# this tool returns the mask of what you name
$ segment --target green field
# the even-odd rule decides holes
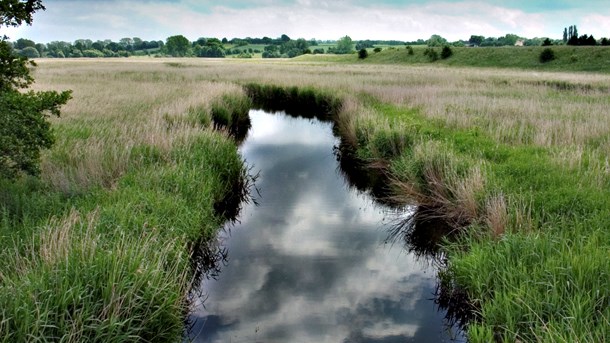
[[[602,342],[610,340],[610,171],[609,167],[610,135],[610,77],[607,73],[609,48],[555,47],[558,60],[542,65],[537,61],[541,48],[455,48],[451,58],[429,63],[423,54],[424,48],[415,47],[411,56],[404,48],[373,53],[363,61],[352,55],[303,56],[292,60],[246,60],[134,58],[118,60],[40,60],[35,73],[37,89],[74,90],[73,98],[53,123],[59,142],[43,156],[41,179],[24,178],[15,183],[2,181],[0,200],[0,256],[5,262],[0,271],[0,341],[179,341],[193,274],[189,261],[199,239],[210,240],[225,218],[213,208],[247,180],[236,146],[225,130],[213,130],[213,120],[230,121],[246,112],[252,96],[311,105],[336,122],[337,132],[363,162],[386,172],[394,201],[429,209],[461,234],[457,240],[442,244],[449,261],[438,277],[447,292],[464,292],[476,310],[477,319],[467,327],[471,342],[489,342],[501,336],[505,342]]]
[[[549,46],[555,53],[556,59],[546,63],[540,63],[539,56],[546,47],[452,47],[453,55],[447,59],[442,59],[432,62],[423,54],[427,47],[423,46],[413,46],[413,56],[403,47],[387,47],[378,53],[374,53],[372,49],[368,49],[369,57],[363,60],[359,60],[357,54],[349,55],[306,55],[296,58],[300,61],[333,62],[356,63],[413,65],[429,64],[464,67],[508,68],[531,69],[541,71],[581,71],[610,73],[610,47],[599,46],[595,47]],[[434,48],[440,56],[442,48]]]

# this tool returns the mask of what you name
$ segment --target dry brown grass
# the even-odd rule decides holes
[[[564,73],[548,73],[508,70],[400,66],[396,65],[357,65],[263,60],[155,59],[131,59],[67,60],[41,60],[35,74],[38,89],[73,89],[75,98],[63,109],[63,118],[55,121],[59,127],[78,132],[81,125],[91,131],[83,139],[61,138],[58,144],[63,152],[48,155],[43,162],[44,175],[52,183],[65,190],[82,189],[97,185],[109,187],[125,170],[132,146],[143,144],[154,145],[164,151],[193,132],[192,123],[184,119],[189,109],[206,107],[215,98],[225,93],[241,91],[237,85],[249,82],[270,83],[280,85],[321,87],[345,97],[343,116],[354,117],[344,123],[350,127],[342,132],[352,133],[351,139],[355,139],[355,122],[374,115],[360,106],[358,99],[359,94],[366,93],[393,104],[419,108],[424,116],[443,121],[449,126],[463,128],[476,127],[500,142],[517,145],[528,144],[556,148],[553,152],[559,165],[582,165],[584,161],[595,160],[596,178],[608,176],[608,152],[610,148],[610,75]],[[168,131],[168,120],[173,124]]]
[[[59,132],[57,146],[44,159],[42,165],[44,179],[56,187],[68,192],[78,192],[97,186],[110,187],[128,169],[130,156],[133,147],[145,145],[156,147],[162,154],[167,154],[175,144],[183,141],[200,130],[188,116],[189,110],[199,108],[205,111],[212,100],[226,93],[241,92],[241,88],[233,84],[221,82],[204,81],[188,73],[180,73],[181,69],[169,67],[163,64],[149,63],[134,63],[128,60],[113,63],[104,61],[89,62],[81,61],[68,61],[64,63],[43,60],[36,72],[37,89],[73,89],[73,99],[62,109],[62,118],[53,120]]]

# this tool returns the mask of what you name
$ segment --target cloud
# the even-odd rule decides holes
[[[385,213],[368,198],[348,190],[336,172],[337,163],[332,154],[333,139],[330,125],[309,126],[303,120],[261,115],[252,113],[253,132],[242,151],[248,161],[263,169],[257,186],[262,194],[259,206],[247,207],[227,244],[230,261],[217,282],[205,284],[210,295],[203,309],[194,314],[197,319],[195,332],[206,331],[196,341],[208,342],[235,341],[298,342],[385,341],[391,339],[403,341],[418,334],[429,335],[442,331],[442,315],[438,315],[430,299],[435,282],[433,270],[418,262],[398,245],[390,247],[382,244],[387,234],[378,228]]]
[[[72,41],[79,38],[118,40],[123,37],[139,37],[146,40],[164,40],[170,35],[183,34],[193,41],[199,37],[278,37],[284,33],[294,38],[337,39],[348,34],[354,39],[391,39],[406,40],[425,39],[434,34],[439,34],[451,40],[466,39],[473,34],[498,37],[510,33],[528,37],[548,37],[560,38],[564,27],[573,24],[578,25],[583,33],[593,34],[600,37],[610,35],[607,19],[610,15],[610,8],[601,1],[578,2],[563,0],[551,2],[519,1],[508,2],[496,0],[484,1],[469,0],[463,1],[393,1],[389,0],[373,2],[360,0],[325,1],[321,0],[265,0],[253,1],[231,0],[222,2],[186,0],[87,1],[57,0],[47,4],[47,11],[35,14],[34,26],[5,30],[13,39],[24,37],[43,42],[54,40]]]

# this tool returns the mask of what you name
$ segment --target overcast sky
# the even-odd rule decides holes
[[[200,37],[236,38],[269,36],[274,39],[284,33],[293,38],[337,39],[348,34],[353,39],[412,40],[429,38],[433,34],[439,34],[451,41],[469,38],[472,34],[496,37],[511,33],[530,38],[537,37],[561,38],[564,27],[576,24],[580,34],[593,34],[596,38],[610,37],[610,8],[608,0],[593,0],[589,1],[559,0],[548,1],[526,0],[503,1],[499,0],[475,1],[452,0],[440,1],[408,0],[340,0],[332,1],[310,0],[235,0],[213,1],[181,0],[48,0],[43,2],[48,10],[35,14],[33,26],[14,29],[1,28],[1,34],[7,34],[11,40],[26,38],[39,42],[47,42],[57,40],[72,41],[82,38],[97,40],[111,39],[116,41],[124,37],[138,37],[144,40],[164,40],[170,35],[183,34],[192,41]]]

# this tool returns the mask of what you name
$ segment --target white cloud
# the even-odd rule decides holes
[[[103,39],[119,39],[126,36],[136,36],[148,40],[163,40],[173,34],[183,34],[193,40],[201,36],[228,37],[279,37],[283,32],[294,38],[336,39],[347,34],[354,39],[391,39],[406,40],[425,39],[434,34],[439,34],[451,40],[466,39],[472,34],[497,37],[509,33],[530,37],[549,36],[559,38],[564,26],[577,24],[583,33],[593,34],[598,37],[610,35],[610,9],[600,6],[592,16],[587,9],[529,11],[483,1],[443,2],[437,1],[396,5],[357,5],[356,0],[328,1],[305,0],[287,1],[260,1],[255,4],[216,3],[187,0],[174,2],[162,1],[59,1],[47,4],[47,11],[35,14],[34,26],[5,30],[13,39],[24,37],[38,41],[63,40],[73,41],[78,38]],[[571,22],[575,18],[582,18],[576,22]]]

